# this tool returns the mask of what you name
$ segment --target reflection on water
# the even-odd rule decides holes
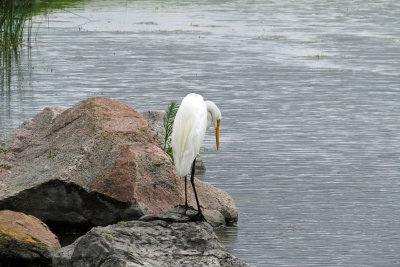
[[[233,245],[237,243],[238,228],[237,225],[235,226],[222,227],[215,230],[216,233],[220,242],[222,242],[229,251],[231,251],[231,253],[235,253],[233,251],[235,246]]]
[[[8,103],[13,94],[11,92],[12,88],[20,88],[24,86],[22,81],[25,79],[22,72],[27,70],[30,71],[31,62],[30,51],[32,43],[32,38],[35,39],[38,31],[46,15],[56,10],[68,7],[72,7],[77,3],[82,2],[82,0],[44,0],[40,1],[24,0],[15,1],[11,0],[0,1],[0,79],[1,98]],[[26,56],[25,60],[26,64],[21,68],[21,56]],[[32,18],[36,15],[35,27],[33,27],[33,22]]]
[[[188,92],[196,92],[215,102],[222,111],[220,150],[216,152],[212,134],[206,136],[204,148],[201,152],[207,171],[202,179],[228,192],[234,199],[239,211],[239,221],[237,227],[227,229],[220,237],[234,255],[258,266],[399,266],[400,229],[400,116],[399,88],[400,82],[400,28],[398,24],[400,2],[392,0],[377,1],[262,1],[93,1],[78,2],[74,7],[49,14],[45,27],[40,27],[31,55],[31,64],[21,55],[21,86],[11,85],[10,100],[0,102],[0,133],[5,133],[47,106],[69,107],[80,100],[93,96],[106,96],[129,104],[137,110],[163,109],[172,101],[180,101]]]
[[[28,62],[30,62],[29,51],[32,39],[32,19],[34,7],[33,6],[33,1],[29,0],[21,0],[17,1],[7,0],[2,0],[0,3],[0,82],[1,98],[6,104],[7,106],[13,94],[11,92],[13,87],[19,88],[22,86],[21,79],[23,79],[21,72],[27,69],[26,66],[21,68],[21,62],[20,58],[25,51],[28,55]],[[14,81],[17,83],[14,85]]]
[[[20,97],[23,92],[21,92],[22,87],[26,86],[25,75],[26,73],[30,77],[29,69],[30,61],[31,63],[29,48],[27,51],[21,52],[20,48],[14,49],[4,49],[0,48],[0,93],[1,93],[0,97],[1,101],[0,106],[2,113],[8,113],[8,116],[11,116],[11,102],[12,98]],[[22,61],[26,65],[22,66],[21,63],[21,57],[25,57]]]

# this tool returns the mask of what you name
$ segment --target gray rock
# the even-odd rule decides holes
[[[146,119],[149,124],[155,131],[157,133],[159,142],[162,143],[164,140],[165,133],[163,120],[166,115],[166,111],[154,110],[150,110],[141,113],[144,118]]]
[[[200,155],[198,154],[196,157],[195,174],[198,175],[203,175],[205,173],[206,169],[205,165]]]
[[[53,266],[139,266],[250,266],[228,252],[219,242],[212,228],[207,222],[195,221],[196,211],[190,210],[185,212],[184,208],[177,207],[172,210],[151,215],[145,215],[137,221],[122,222],[105,227],[96,227],[70,245],[59,250],[53,258]]]

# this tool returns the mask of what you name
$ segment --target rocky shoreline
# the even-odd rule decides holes
[[[66,110],[56,107],[46,108],[40,113],[0,139],[0,208],[4,221],[15,222],[15,217],[32,215],[47,224],[51,228],[62,225],[61,229],[76,228],[89,229],[95,226],[88,234],[100,227],[110,227],[113,231],[122,227],[121,222],[128,222],[129,226],[142,225],[147,215],[164,214],[165,219],[154,219],[153,228],[166,226],[176,222],[186,230],[188,224],[205,229],[210,227],[208,223],[190,222],[190,216],[173,208],[177,205],[183,203],[183,181],[177,175],[171,160],[159,145],[155,123],[147,121],[142,115],[127,105],[107,98],[96,97],[84,100]],[[233,200],[226,192],[196,178],[196,185],[206,219],[214,227],[236,222],[238,214]],[[0,229],[0,248],[4,248],[0,256],[0,262],[24,260],[33,266],[40,258],[40,264],[51,264],[55,249],[46,254],[40,251],[28,259],[20,258],[10,251],[9,256],[4,256],[13,245],[28,241],[28,247],[38,240],[31,235],[24,239],[15,239],[3,225]],[[65,265],[66,246],[56,253],[58,258],[54,261],[54,266],[107,266],[111,264],[118,266],[153,266],[153,260],[142,255],[112,257],[97,265],[82,263],[71,265]],[[166,240],[175,239],[175,235],[160,235],[159,246]],[[171,258],[184,266],[188,258]],[[196,202],[192,193],[189,189],[189,202],[192,206]],[[244,265],[227,265],[221,261],[218,266],[246,266]],[[171,249],[167,249],[160,254],[174,253]],[[189,266],[209,266],[205,261],[204,264]],[[209,260],[202,251],[199,255]],[[211,262],[217,263],[216,258],[212,258]]]
[[[53,257],[53,266],[172,266],[250,266],[229,253],[219,242],[211,226],[205,222],[193,221],[197,212],[189,209],[186,213],[184,208],[178,208],[152,215],[146,215],[135,221],[123,222],[105,227],[95,227],[85,235],[77,239],[74,243],[59,250]]]

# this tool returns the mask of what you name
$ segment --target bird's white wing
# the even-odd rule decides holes
[[[190,94],[182,101],[175,118],[172,135],[172,145],[176,169],[179,176],[183,176],[189,173],[191,165],[194,159],[199,152],[205,134],[207,123],[207,109],[202,97],[200,95]]]

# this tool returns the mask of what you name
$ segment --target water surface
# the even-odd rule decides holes
[[[239,221],[237,227],[230,228],[221,236],[227,248],[239,258],[259,266],[400,266],[400,114],[400,22],[400,2],[394,0],[380,1],[265,1],[259,0],[207,1],[85,1],[34,19],[40,26],[30,55],[22,54],[19,68],[13,68],[13,84],[2,91],[0,106],[0,135],[12,129],[47,106],[69,107],[80,100],[93,96],[105,96],[127,103],[138,110],[165,109],[170,101],[180,101],[188,92],[196,92],[217,103],[222,112],[220,151],[216,152],[212,132],[207,135],[202,153],[207,169],[204,179],[232,195],[239,210]]]

